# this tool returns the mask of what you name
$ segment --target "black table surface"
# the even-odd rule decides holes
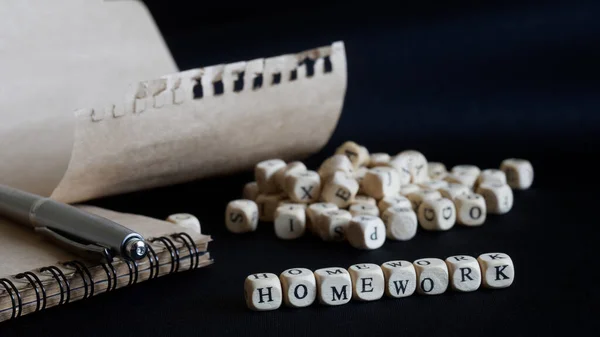
[[[223,219],[226,202],[240,197],[243,184],[253,179],[251,171],[96,200],[89,203],[113,209],[161,218],[173,213],[186,212],[198,215],[204,231],[215,238],[209,247],[216,264],[200,270],[176,274],[0,324],[0,336],[39,336],[188,335],[201,336],[290,335],[442,335],[446,336],[575,335],[596,329],[599,292],[593,272],[599,264],[593,252],[598,234],[596,160],[600,143],[600,98],[596,66],[600,56],[600,4],[591,1],[493,6],[489,5],[401,5],[399,9],[364,9],[350,4],[343,13],[335,13],[333,0],[319,5],[272,9],[267,13],[251,6],[229,12],[224,5],[213,10],[197,11],[161,3],[149,5],[181,69],[294,52],[341,40],[345,41],[348,61],[348,88],[342,117],[328,145],[305,162],[313,169],[345,140],[355,140],[375,152],[395,153],[407,149],[418,149],[431,161],[443,161],[447,166],[468,163],[484,168],[497,167],[504,157],[530,158],[536,173],[532,189],[515,192],[514,208],[504,216],[491,215],[481,228],[464,228],[457,226],[446,232],[420,232],[409,242],[388,241],[377,251],[359,251],[344,243],[326,243],[310,235],[291,241],[276,240],[271,224],[261,224],[256,232],[239,236],[226,231]],[[330,307],[316,304],[308,308],[257,312],[248,311],[243,300],[243,280],[250,272],[280,272],[291,267],[320,268],[366,262],[379,264],[392,259],[444,258],[456,254],[474,255],[500,251],[512,256],[516,272],[514,284],[506,289],[412,297]]]

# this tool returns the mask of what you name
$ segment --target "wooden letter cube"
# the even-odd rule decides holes
[[[480,194],[470,194],[466,195],[462,195],[458,196],[454,199],[457,216],[457,223],[468,226],[481,226],[485,221],[487,212],[485,199]]]
[[[284,200],[283,195],[279,194],[259,194],[256,199],[256,203],[258,207],[259,211],[259,221],[271,222],[274,220],[275,210],[279,207],[279,203]]]
[[[352,281],[353,287],[352,291],[353,293],[352,297],[354,300],[369,301],[378,300],[383,296],[385,285],[384,276],[381,267],[375,264],[368,263],[366,264],[355,264],[349,267],[348,270]]]
[[[409,207],[394,206],[389,208],[383,213],[382,218],[386,226],[386,237],[393,240],[404,241],[412,239],[416,234],[418,225],[416,213]]]
[[[167,221],[184,227],[193,230],[198,233],[201,233],[201,226],[199,221],[194,215],[186,213],[176,213],[178,214],[173,214],[168,217]]]
[[[442,197],[440,193],[441,192],[439,192],[435,190],[419,190],[419,191],[411,193],[406,196],[410,201],[415,212],[417,212],[421,203],[424,201],[438,199]]]
[[[296,202],[303,203],[313,203],[319,199],[321,191],[321,178],[317,172],[305,170],[304,171],[288,173],[285,179],[285,190],[290,199]]]
[[[385,153],[373,153],[370,155],[370,159],[368,165],[369,168],[381,166],[388,166],[389,163],[391,158],[389,154]]]
[[[279,206],[275,213],[274,228],[276,236],[281,239],[295,239],[300,237],[304,234],[306,227],[306,215],[304,205],[297,205],[289,204],[287,205]]]
[[[329,180],[334,173],[339,171],[348,174],[346,175],[351,175],[354,173],[354,169],[353,165],[347,156],[341,154],[337,154],[325,160],[321,165],[318,170],[318,172],[321,177],[321,182],[325,183]]]
[[[443,260],[435,258],[425,258],[414,261],[414,265],[417,275],[417,292],[421,294],[432,295],[440,294],[446,291],[449,283],[449,276],[447,266]]]
[[[421,187],[416,184],[403,184],[400,189],[399,194],[403,196],[407,196],[408,194],[416,192],[422,189]]]
[[[446,181],[444,180],[429,180],[431,181],[423,182],[418,184],[422,189],[429,190],[438,190],[446,187],[450,184]]]
[[[492,183],[487,183],[487,182],[480,185],[477,189],[477,193],[483,196],[485,199],[488,214],[504,214],[510,211],[513,205],[513,194],[512,190],[509,185],[504,184]]]
[[[482,171],[478,177],[477,184],[479,185],[485,182],[504,184],[507,184],[507,180],[506,175],[503,170],[493,169],[486,169]]]
[[[471,192],[470,188],[465,185],[458,183],[449,183],[447,187],[443,187],[439,189],[438,190],[442,196],[443,197],[452,200],[454,200],[457,196],[462,195],[470,194]]]
[[[319,235],[318,228],[319,214],[326,211],[332,210],[336,210],[338,209],[337,205],[330,203],[324,203],[315,203],[308,206],[306,210],[307,220],[307,228],[313,233]]]
[[[534,176],[534,173],[532,165],[530,162],[524,159],[518,159],[513,158],[504,160],[501,164],[500,169],[505,172],[508,184],[515,189],[528,189],[532,184]]]
[[[358,182],[353,178],[342,172],[335,172],[330,180],[324,185],[321,195],[321,199],[326,202],[335,203],[339,208],[344,208],[348,206],[354,198],[358,191]]]
[[[428,162],[428,174],[431,180],[440,180],[445,178],[448,173],[446,167],[443,163],[435,162]]]
[[[292,173],[297,173],[307,171],[306,165],[298,161],[287,163],[286,167],[277,171],[274,178],[279,188],[283,191],[287,192],[286,187],[286,176]]]
[[[456,174],[460,173],[465,172],[470,175],[473,175],[478,176],[481,172],[481,171],[477,166],[473,165],[457,165],[453,167],[452,166],[451,173]]]
[[[386,236],[386,232],[384,223],[379,217],[366,215],[360,215],[352,218],[347,229],[346,234],[347,239],[352,246],[359,249],[375,249],[379,248],[384,244]]]
[[[256,273],[248,276],[244,283],[244,293],[247,305],[251,310],[261,311],[274,310],[280,308],[282,301],[282,290],[280,280],[275,274],[269,273]]]
[[[243,199],[245,199],[255,201],[259,193],[258,183],[254,182],[249,182],[244,186],[243,191]]]
[[[469,189],[473,188],[478,178],[478,174],[473,174],[469,171],[460,171],[456,173],[450,173],[443,179],[450,183],[452,183],[461,184],[467,186]]]
[[[359,188],[358,193],[360,194],[364,194],[365,192],[364,193],[363,181],[366,174],[369,170],[369,169],[365,167],[361,167],[354,171],[353,176],[359,185]]]
[[[356,196],[355,196],[352,202],[352,205],[357,204],[364,204],[377,205],[377,200],[369,196],[363,195],[358,195]]]
[[[459,255],[446,258],[446,262],[449,273],[449,277],[452,289],[461,292],[469,292],[477,290],[480,286],[481,282],[481,273],[479,264],[477,260],[470,256]]]
[[[414,293],[417,284],[416,279],[416,271],[412,263],[402,260],[398,260],[396,261],[389,261],[382,264],[381,267],[383,271],[385,279],[385,292],[387,296],[394,298],[398,298],[410,296]]]
[[[255,179],[258,185],[260,193],[266,194],[275,193],[280,191],[279,187],[276,182],[275,177],[276,173],[280,170],[283,170],[286,166],[285,162],[280,159],[273,159],[260,162],[255,166]]]
[[[370,158],[368,150],[364,147],[354,142],[350,141],[347,141],[337,148],[335,154],[337,155],[341,154],[342,155],[346,155],[349,159],[355,168],[368,164]]]
[[[393,207],[412,207],[412,205],[411,201],[407,198],[403,196],[397,195],[393,196],[389,196],[385,197],[379,201],[378,206],[381,214],[383,214],[388,208]]]
[[[359,215],[365,214],[366,215],[379,216],[379,209],[377,206],[369,204],[354,204],[349,207],[350,212],[353,217]]]
[[[280,274],[280,279],[283,292],[283,298],[284,302],[287,306],[295,308],[306,307],[310,305],[315,301],[317,293],[316,282],[315,276],[311,270],[304,268],[292,268],[286,270]]]
[[[482,283],[484,287],[491,288],[503,288],[508,287],[513,283],[515,271],[512,259],[507,254],[501,253],[486,253],[480,255],[477,260],[478,260],[481,270],[482,276]]]
[[[423,201],[419,207],[418,212],[418,216],[419,222],[424,229],[429,230],[434,230],[443,231],[448,230],[453,227],[456,221],[456,209],[454,204],[450,199],[442,198],[437,199]]]
[[[400,174],[405,173],[410,176],[410,182],[415,183],[421,183],[429,180],[427,160],[423,154],[414,150],[406,150],[397,155],[390,161],[390,165],[398,170]],[[402,182],[403,185],[409,182]]]
[[[366,173],[362,182],[364,191],[368,195],[376,199],[381,199],[387,196],[397,195],[400,188],[400,180],[398,172],[394,168],[388,167],[376,167],[371,169]]]
[[[346,231],[352,216],[349,211],[337,209],[330,210],[319,213],[319,218],[317,221],[318,235],[325,241],[343,241],[346,237]]]
[[[230,232],[237,233],[251,232],[256,230],[259,218],[259,214],[257,204],[251,200],[240,199],[229,202],[229,203],[226,209],[225,220],[226,227]]]
[[[352,294],[352,282],[349,274],[345,269],[337,267],[330,267],[316,270],[314,273],[317,284],[319,303],[332,306],[345,304],[350,301]]]

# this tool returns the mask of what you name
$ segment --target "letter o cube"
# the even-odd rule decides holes
[[[417,276],[417,292],[421,294],[430,295],[435,295],[440,294],[446,291],[449,283],[449,278],[447,266],[443,260],[435,258],[426,258],[413,261]]]
[[[457,223],[467,226],[479,226],[485,223],[487,211],[485,198],[478,194],[470,194],[466,195],[459,195],[454,200],[456,208],[457,218]]]
[[[351,278],[348,272],[344,268],[334,267],[317,269],[314,273],[317,284],[319,302],[323,304],[332,306],[345,304],[349,302],[351,298],[352,284]]]
[[[507,254],[501,253],[486,253],[480,255],[477,259],[481,268],[483,286],[487,288],[504,288],[508,287],[513,283],[515,274],[514,265],[511,258]]]
[[[311,270],[304,268],[292,268],[286,270],[280,274],[280,279],[283,291],[283,299],[285,304],[290,307],[296,308],[309,306],[315,301],[317,293],[316,282],[315,276]]]
[[[447,257],[446,262],[449,272],[449,276],[452,289],[461,292],[469,292],[477,290],[480,286],[481,282],[481,270],[478,262],[474,257],[462,255]]]
[[[367,263],[365,264],[356,264],[349,267],[348,269],[353,285],[353,293],[352,297],[354,300],[371,301],[380,299],[383,295],[385,287],[384,276],[381,267],[375,264]]]
[[[282,301],[282,290],[280,280],[275,274],[269,273],[256,273],[248,276],[244,283],[244,293],[247,305],[251,310],[261,311],[274,310],[280,308]]]
[[[349,243],[354,247],[360,249],[378,249],[384,244],[386,237],[386,231],[384,223],[379,217],[367,215],[358,215],[360,216],[353,217],[350,222],[346,231],[346,236]]]
[[[441,231],[448,230],[453,227],[456,221],[456,209],[454,204],[451,200],[444,198],[437,199],[423,201],[420,205],[418,211],[418,216],[419,222],[424,229],[432,231],[434,230]]]
[[[258,208],[256,203],[251,200],[240,199],[229,202],[229,203],[226,209],[225,221],[226,227],[230,232],[237,233],[242,233],[254,231],[256,230],[259,218]]]

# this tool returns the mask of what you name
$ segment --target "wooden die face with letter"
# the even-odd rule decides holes
[[[311,270],[304,268],[293,268],[283,271],[280,276],[283,292],[283,298],[286,305],[292,307],[296,308],[309,306],[315,301],[317,293],[316,282],[315,276]]]
[[[353,288],[353,294],[352,298],[356,300],[371,301],[380,299],[383,295],[385,287],[384,286],[384,276],[381,268],[375,264],[368,263],[366,264],[356,264],[349,267],[348,271],[351,277]]]
[[[483,286],[487,288],[504,288],[509,286],[513,283],[515,271],[514,269],[514,265],[511,258],[507,254],[501,253],[486,253],[480,255],[477,260],[478,260],[481,270]]]
[[[314,272],[317,284],[319,302],[326,305],[342,305],[347,303],[351,300],[352,284],[350,275],[344,268],[334,267],[326,268],[319,269]]]
[[[247,276],[244,285],[244,293],[247,305],[250,309],[258,311],[274,310],[280,308],[282,301],[282,290],[280,280],[275,274],[269,273],[258,273]]]
[[[449,283],[449,277],[446,263],[442,260],[435,258],[425,258],[414,261],[414,264],[417,275],[417,290],[419,294],[432,295],[440,294],[446,291]]]
[[[477,260],[470,256],[458,255],[449,257],[445,260],[448,267],[450,281],[452,289],[457,291],[466,292],[475,291],[480,287],[481,281],[481,272],[479,264]]]

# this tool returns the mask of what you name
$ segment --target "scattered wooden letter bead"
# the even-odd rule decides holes
[[[453,227],[456,221],[456,209],[454,204],[450,199],[442,198],[437,198],[439,199],[426,200],[421,203],[418,210],[418,216],[419,222],[424,229],[429,230],[435,230],[442,231],[447,230]]]
[[[410,182],[415,183],[419,183],[424,182],[429,180],[428,169],[428,164],[426,159],[424,155],[418,151],[412,150],[407,150],[401,152],[393,158],[390,162],[390,166],[396,168],[400,173],[404,172],[410,174]],[[401,184],[405,184],[404,182]]]
[[[443,180],[431,180],[429,181],[424,182],[417,184],[423,189],[425,189],[438,190],[442,188],[446,187],[450,184],[447,181]]]
[[[279,207],[279,203],[284,199],[283,195],[279,194],[259,194],[256,199],[256,203],[258,207],[259,211],[259,219],[262,221],[270,222],[274,220],[275,211]]]
[[[269,273],[258,273],[247,276],[244,285],[244,293],[247,305],[250,309],[258,311],[274,310],[280,308],[282,301],[282,290],[280,280],[275,274]]]
[[[315,301],[317,293],[315,276],[311,270],[304,268],[292,268],[286,270],[280,274],[280,281],[282,286],[283,298],[284,302],[287,306],[295,308],[306,307],[310,305]]]
[[[353,285],[352,290],[353,294],[352,296],[353,300],[371,301],[380,299],[383,295],[385,286],[384,276],[381,267],[375,264],[368,263],[364,264],[355,264],[349,267],[348,269]]]
[[[428,174],[431,180],[440,180],[445,178],[445,177],[448,173],[446,167],[443,163],[435,162],[428,162]]]
[[[404,241],[412,239],[416,234],[418,225],[417,216],[410,206],[406,207],[398,206],[389,207],[382,215],[382,219],[386,226],[386,237],[393,240]]]
[[[285,168],[277,171],[274,178],[279,188],[280,189],[287,192],[286,189],[286,178],[288,174],[301,172],[308,171],[304,163],[297,161],[286,164]]]
[[[513,263],[511,259],[507,254],[501,253],[486,253],[480,255],[477,259],[481,268],[482,278],[482,284],[488,288],[504,288],[509,286],[513,283],[515,271]]]
[[[504,214],[508,212],[512,208],[513,204],[513,194],[512,190],[509,185],[496,183],[486,183],[481,184],[477,189],[477,193],[481,195],[485,198],[486,203],[487,213],[494,214]]]
[[[377,206],[370,204],[352,204],[354,205],[350,205],[349,210],[350,213],[353,217],[359,215],[366,215],[379,216],[379,209]]]
[[[485,198],[478,194],[468,194],[466,195],[459,195],[454,199],[457,216],[457,223],[468,226],[479,226],[485,223],[487,211]]]
[[[400,188],[400,178],[397,170],[391,167],[376,167],[369,170],[365,175],[362,181],[364,193],[376,199],[381,199],[387,196],[396,195]]]
[[[417,292],[421,294],[432,295],[440,294],[446,291],[449,282],[449,278],[447,266],[443,260],[435,258],[425,258],[414,261],[414,265],[417,276]]]
[[[360,194],[364,194],[364,190],[363,183],[364,177],[368,171],[369,169],[365,167],[360,167],[354,171],[353,177],[357,182],[359,184],[359,188],[358,193]]]
[[[443,197],[452,200],[454,200],[457,196],[462,195],[470,194],[471,192],[470,188],[465,185],[458,183],[449,183],[447,187],[443,187],[439,189],[438,190],[442,196]]]
[[[275,174],[286,167],[286,163],[280,159],[273,159],[269,160],[266,160],[258,163],[255,168],[255,179],[258,185],[260,193],[266,194],[275,193],[280,190],[278,185],[275,179]]]
[[[480,286],[481,282],[481,273],[478,261],[473,257],[464,255],[450,256],[446,260],[447,267],[448,267],[450,283],[453,290],[464,292],[469,292],[477,290]]]
[[[351,204],[353,205],[356,204],[364,204],[377,205],[377,200],[369,196],[363,195],[356,195]]]
[[[299,203],[313,203],[319,199],[321,191],[321,180],[320,176],[317,172],[308,170],[288,173],[285,178],[285,189],[290,199]]]
[[[353,165],[347,156],[341,154],[337,154],[325,160],[321,165],[318,170],[318,172],[321,177],[321,181],[324,183],[336,172],[340,171],[349,175],[353,174],[354,169]]]
[[[388,166],[389,163],[391,158],[389,154],[385,153],[373,153],[370,155],[370,159],[367,167],[371,168],[379,166]]]
[[[304,234],[306,227],[306,215],[304,205],[296,205],[290,204],[278,207],[275,213],[274,228],[276,236],[281,239],[295,239],[300,237]]]
[[[254,182],[250,182],[246,184],[245,185],[243,189],[243,195],[242,193],[243,199],[245,199],[255,201],[259,193],[258,183]]]
[[[320,202],[322,203],[316,203],[309,205],[306,210],[307,220],[307,228],[313,233],[319,235],[318,228],[319,214],[326,211],[333,210],[337,210],[338,208],[336,204],[330,203],[326,203]]]
[[[352,141],[347,141],[338,147],[335,153],[336,155],[341,154],[347,156],[355,168],[368,164],[370,158],[368,150],[364,147]]]
[[[320,212],[316,227],[318,229],[318,233],[322,240],[327,241],[343,241],[346,237],[346,231],[352,216],[349,211],[337,209],[327,210],[329,211]]]
[[[386,231],[384,223],[379,217],[367,215],[358,215],[360,216],[353,217],[350,222],[346,231],[346,236],[349,243],[354,247],[360,249],[378,249],[384,244],[386,236]]]
[[[470,175],[473,175],[478,176],[481,172],[481,171],[477,166],[473,165],[468,165],[464,164],[466,165],[457,165],[453,167],[452,166],[451,173],[456,174],[460,173],[465,172]]]
[[[343,172],[335,172],[328,182],[324,186],[321,195],[321,199],[326,202],[335,203],[339,208],[344,208],[348,206],[354,198],[358,191],[358,183],[354,178]]]
[[[254,231],[256,230],[259,218],[259,214],[257,204],[251,200],[240,199],[229,202],[229,203],[226,209],[225,221],[226,227],[230,232],[237,233],[242,233]]]
[[[500,169],[505,172],[507,180],[509,186],[515,189],[528,189],[532,184],[534,176],[534,173],[532,165],[528,160],[522,159],[511,158],[504,160],[501,164]]]
[[[411,193],[417,192],[417,191],[421,190],[421,187],[415,184],[404,184],[406,185],[402,185],[399,191],[399,194],[405,196],[406,196]]]
[[[450,183],[462,184],[463,185],[467,186],[469,189],[474,187],[475,184],[478,178],[478,174],[472,174],[470,171],[466,170],[464,171],[460,171],[456,173],[450,173],[443,179]]]
[[[412,207],[412,204],[409,199],[403,196],[397,195],[393,196],[389,196],[385,197],[379,201],[378,206],[381,214],[382,214],[390,207]]]
[[[196,217],[191,214],[185,213],[176,213],[178,214],[173,214],[169,216],[166,220],[169,222],[180,225],[184,227],[192,230],[198,233],[201,233],[201,226],[199,221]]]
[[[319,302],[323,304],[332,306],[345,304],[349,302],[351,298],[351,294],[352,282],[349,274],[345,269],[337,267],[332,267],[328,268],[317,269],[314,273],[317,284]]]
[[[430,200],[442,198],[441,193],[435,190],[418,190],[418,191],[411,193],[406,196],[410,201],[415,212],[417,212],[421,203],[426,200]]]
[[[413,264],[407,261],[401,260],[389,261],[382,264],[381,266],[385,279],[385,292],[387,296],[394,298],[406,297],[412,295],[416,288],[416,271]]]
[[[507,184],[506,174],[502,171],[498,169],[486,169],[482,171],[478,177],[477,182],[478,185],[483,183],[486,182],[503,184]]]

